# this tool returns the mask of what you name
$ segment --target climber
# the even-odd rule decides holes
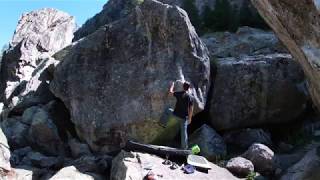
[[[188,144],[187,125],[191,123],[193,112],[194,107],[193,102],[193,98],[191,94],[189,93],[190,83],[186,82],[183,83],[183,91],[175,92],[174,90],[175,84],[173,81],[172,83],[169,90],[169,94],[173,95],[176,99],[177,100],[173,114],[180,122],[181,142],[181,148],[186,149],[188,148]]]

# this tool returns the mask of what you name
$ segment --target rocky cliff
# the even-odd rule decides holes
[[[75,29],[75,21],[73,17],[63,12],[53,9],[47,8],[25,14],[20,18],[9,48],[5,53],[3,57],[1,66],[0,87],[1,101],[8,107],[12,109],[18,106],[23,109],[31,105],[49,102],[53,97],[48,92],[48,76],[43,72],[49,65],[55,63],[50,57],[57,52],[71,43],[73,37],[73,33]]]

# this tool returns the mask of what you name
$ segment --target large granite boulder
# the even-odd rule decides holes
[[[186,12],[176,6],[172,6],[152,0],[146,0],[141,5],[136,7],[134,11],[125,18],[101,28],[94,33],[76,43],[55,70],[54,78],[51,84],[51,91],[64,102],[70,112],[71,118],[81,139],[86,141],[94,151],[112,151],[124,146],[128,139],[133,139],[147,143],[152,142],[164,130],[158,123],[161,116],[166,108],[174,106],[175,98],[168,96],[168,87],[171,81],[182,79],[191,82],[195,105],[199,111],[204,108],[209,87],[210,66],[207,50],[196,33],[188,18]]]
[[[204,173],[196,170],[193,174],[187,174],[182,171],[181,167],[174,170],[170,169],[170,166],[166,166],[161,163],[165,160],[153,155],[135,152],[129,152],[121,151],[113,160],[112,164],[111,175],[110,180],[139,180],[144,179],[144,175],[145,176],[150,172],[150,168],[156,177],[161,176],[163,177],[160,179],[181,180],[179,179],[189,180],[210,180],[214,179],[225,180],[237,180],[238,178],[232,175],[229,171],[214,164],[210,163],[211,168],[208,173]]]
[[[247,56],[236,58],[223,58],[217,60],[217,70],[210,105],[211,124],[218,130],[234,129],[274,123],[285,123],[295,120],[306,108],[307,98],[303,83],[304,81],[304,75],[299,65],[292,59],[290,55],[284,54],[270,54],[272,55]]]
[[[320,25],[318,22],[320,21],[319,10],[319,1],[315,0],[252,0],[252,2],[266,21],[276,33],[279,38],[301,65],[307,77],[309,90],[315,105],[320,108],[320,57],[320,41],[319,43],[320,35]]]
[[[45,8],[22,15],[19,21],[13,37],[10,43],[9,49],[5,52],[1,63],[0,90],[1,102],[2,100],[7,108],[12,109],[17,106],[28,106],[46,102],[53,97],[48,88],[48,81],[50,80],[50,76],[46,74],[45,69],[51,64],[57,63],[49,57],[55,53],[68,45],[72,42],[73,34],[75,27],[75,21],[73,17],[63,12],[49,8]]]
[[[226,32],[218,32],[207,34],[201,37],[201,38],[208,48],[210,54],[210,58],[212,61],[217,58],[236,57],[246,56],[251,55],[256,55],[278,53],[287,53],[287,51],[281,43],[273,32],[264,30],[247,27],[240,27],[236,33]]]

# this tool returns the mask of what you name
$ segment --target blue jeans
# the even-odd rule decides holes
[[[172,117],[173,117],[179,121],[180,127],[181,144],[181,148],[184,149],[188,149],[188,135],[187,133],[188,119],[187,117],[184,119],[177,116],[173,114],[173,109],[171,108],[167,108],[169,109],[166,109],[160,120],[160,124],[163,126],[166,126],[166,124],[169,118]]]

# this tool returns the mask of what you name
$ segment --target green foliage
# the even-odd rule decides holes
[[[252,11],[247,4],[243,4],[240,9],[239,12],[239,25],[242,26],[247,26],[260,28],[264,29],[268,29],[268,26],[262,18],[258,13]]]
[[[202,16],[202,22],[203,20],[202,28],[202,32],[207,32],[224,31],[228,30],[229,31],[236,31],[238,27],[238,21],[237,8],[230,5],[229,1],[223,0],[217,0],[215,3],[215,9],[213,10],[208,6],[205,7]]]
[[[143,0],[134,0],[134,4],[137,5],[139,5],[143,3],[145,1]]]
[[[246,180],[254,180],[256,176],[256,172],[251,172],[246,176]]]
[[[235,32],[241,26],[247,26],[265,29],[269,29],[267,25],[258,13],[251,10],[247,1],[243,3],[240,8],[235,6],[231,5],[229,0],[215,0],[215,9],[213,10],[207,5],[205,6],[203,11],[200,16],[198,10],[195,4],[194,0],[183,0],[183,7],[187,12],[192,23],[200,34],[221,31],[226,31]]]
[[[200,29],[201,27],[201,21],[197,7],[196,8],[195,3],[194,1],[196,0],[184,0],[183,3],[183,10],[184,8],[187,12],[191,22],[196,29]]]
[[[288,143],[293,145],[296,146],[302,146],[310,142],[311,141],[311,137],[302,131],[300,131],[296,133],[289,136],[288,139]]]
[[[4,51],[8,49],[9,45],[7,44],[5,44],[2,48],[0,52],[0,62],[1,62]]]
[[[229,2],[230,1],[222,0],[217,0],[215,6],[215,10],[211,12],[213,13],[211,15],[213,19],[212,21],[213,21],[212,27],[209,27],[215,31],[220,31],[229,30],[229,29],[231,23],[232,13],[232,8]]]

